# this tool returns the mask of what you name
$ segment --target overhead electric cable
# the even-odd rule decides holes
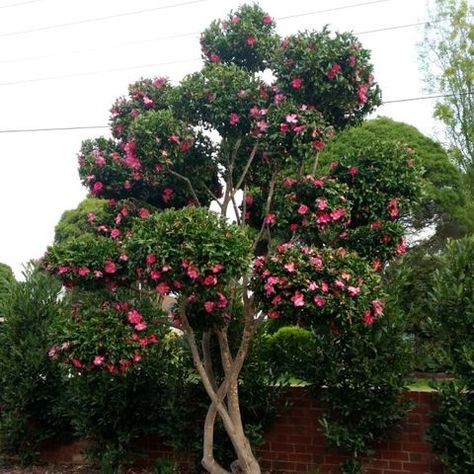
[[[27,1],[26,1],[0,6],[0,9],[14,8],[15,7],[22,6],[28,4],[42,2],[45,0],[29,0]]]
[[[110,127],[107,125],[91,125],[89,126],[82,126],[60,127],[40,128],[18,129],[8,129],[0,130],[0,134],[15,133],[40,132],[48,132],[65,131],[74,130],[97,129],[105,129]],[[441,98],[448,97],[454,97],[454,94],[437,94],[439,95],[420,96],[416,97],[396,99],[385,101],[384,100],[382,105],[395,103],[399,103],[422,100]],[[459,95],[474,95],[471,93],[463,93]]]
[[[104,21],[106,20],[142,14],[160,10],[176,8],[183,6],[206,2],[210,0],[189,0],[185,2],[167,5],[151,8],[128,12],[121,13],[99,17],[63,23],[61,24],[49,25],[26,30],[22,30],[0,34],[0,38],[9,37],[33,33],[55,29],[62,28],[96,22]]]

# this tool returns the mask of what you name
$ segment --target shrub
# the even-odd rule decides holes
[[[38,271],[31,263],[26,269],[24,282],[11,281],[7,288],[9,296],[0,301],[0,312],[4,317],[4,322],[0,323],[0,450],[6,454],[18,456],[23,463],[28,463],[34,460],[41,442],[63,431],[67,426],[64,418],[58,415],[56,403],[64,387],[59,372],[50,363],[48,357],[49,341],[49,326],[62,310],[64,305],[58,300],[61,287],[55,279]]]

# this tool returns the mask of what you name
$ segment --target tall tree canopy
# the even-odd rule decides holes
[[[211,473],[229,473],[213,456],[214,422],[219,417],[233,445],[237,458],[231,469],[235,472],[256,474],[261,471],[244,431],[239,404],[238,377],[258,325],[266,318],[284,318],[297,323],[333,331],[357,329],[368,331],[383,319],[383,295],[379,271],[386,261],[404,252],[402,216],[418,197],[418,163],[413,149],[381,140],[363,152],[340,157],[325,174],[318,166],[319,152],[337,131],[358,123],[381,102],[379,89],[372,75],[368,52],[350,33],[306,32],[279,39],[273,19],[257,6],[244,5],[225,19],[214,22],[201,36],[204,67],[174,86],[165,78],[143,79],[130,86],[128,96],[118,100],[111,109],[112,137],[84,141],[79,158],[79,174],[91,195],[108,200],[108,213],[101,205],[85,213],[84,233],[77,235],[72,224],[49,250],[43,261],[44,268],[60,277],[66,287],[101,292],[103,302],[89,309],[78,299],[71,309],[71,324],[65,325],[62,338],[50,353],[79,370],[105,370],[118,375],[137,366],[148,346],[160,343],[159,327],[169,322],[183,330],[197,370],[210,399],[204,428],[203,466]],[[154,312],[145,295],[159,302],[168,294],[177,298],[170,322]],[[239,321],[241,338],[239,348],[232,352],[228,339],[229,321]],[[223,377],[217,377],[210,351],[212,340],[219,345]],[[270,69],[274,82],[265,83],[258,72]],[[228,221],[229,212],[235,214],[235,224]],[[211,201],[220,211],[209,211]]]

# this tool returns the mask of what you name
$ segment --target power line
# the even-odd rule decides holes
[[[109,127],[105,125],[92,125],[90,126],[82,126],[60,127],[41,128],[19,129],[10,129],[0,130],[0,134],[8,134],[23,133],[46,132],[66,131],[75,130],[98,129],[104,129]]]
[[[296,14],[275,18],[278,20],[283,20],[297,18],[312,15],[342,10],[364,6],[374,4],[387,2],[392,0],[375,0],[354,4],[331,8],[298,14]]]
[[[115,68],[77,73],[73,73],[65,75],[51,76],[39,78],[21,80],[19,81],[4,82],[0,83],[0,87],[32,83],[42,82],[46,81],[67,79],[79,77],[84,77],[119,72],[161,66],[192,62],[201,60],[201,58],[188,58],[188,59],[168,61],[166,62],[145,64],[125,67]]]
[[[43,0],[30,0],[26,1],[0,6],[0,9],[3,9],[12,8],[28,4],[40,2],[45,1]]]
[[[0,83],[0,87],[24,84],[49,81],[52,80],[67,79],[77,77],[92,76],[102,74],[106,74],[128,70],[138,69],[190,62],[199,61],[201,58],[190,58],[188,59],[148,64],[132,66],[93,71],[78,73],[73,73],[65,75],[52,76],[14,81],[4,82]],[[414,23],[399,25],[364,31],[356,32],[357,35],[364,34],[369,34],[392,30],[412,27],[425,24],[428,22],[423,22],[419,23]],[[181,37],[194,35],[198,33],[184,33],[186,34],[173,35],[157,38],[156,41]],[[385,2],[390,0],[381,0]],[[148,41],[154,41],[156,40],[145,40]]]
[[[188,1],[180,3],[151,8],[105,16],[81,20],[59,24],[51,25],[25,30],[11,32],[0,34],[0,38],[22,35],[55,29],[62,28],[107,20],[112,19],[142,14],[160,10],[176,8],[192,4],[207,2],[209,0],[188,0]]]
[[[0,134],[15,133],[45,132],[67,131],[74,130],[99,129],[105,129],[110,127],[107,125],[93,125],[89,126],[82,126],[60,127],[41,128],[19,129],[10,129],[0,130]],[[384,100],[382,105],[396,103],[401,103],[422,100],[427,100],[431,99],[451,97],[457,96],[453,94],[438,94],[436,95],[422,96],[407,98],[396,99],[385,101]],[[471,93],[462,93],[461,95],[474,95]]]

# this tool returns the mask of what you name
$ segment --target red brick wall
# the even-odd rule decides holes
[[[321,413],[321,406],[317,401],[313,400],[305,389],[297,387],[290,389],[283,402],[290,401],[290,408],[283,410],[265,436],[265,443],[258,452],[264,471],[274,473],[304,473],[317,468],[322,474],[339,473],[338,466],[345,458],[342,454],[326,447],[318,420]],[[430,416],[437,404],[436,393],[428,392],[409,392],[407,396],[413,401],[414,406],[405,419],[400,430],[395,431],[391,438],[376,446],[374,457],[362,459],[363,474],[376,474],[417,473],[434,474],[443,472],[441,465],[432,452],[425,438],[426,430],[430,423]],[[45,446],[43,453],[43,460],[55,463],[79,462],[78,453],[87,445],[82,441],[65,446]],[[151,460],[161,456],[177,458],[172,452],[157,439],[149,438],[141,444]],[[190,464],[189,458],[178,456],[182,461],[183,473]]]

